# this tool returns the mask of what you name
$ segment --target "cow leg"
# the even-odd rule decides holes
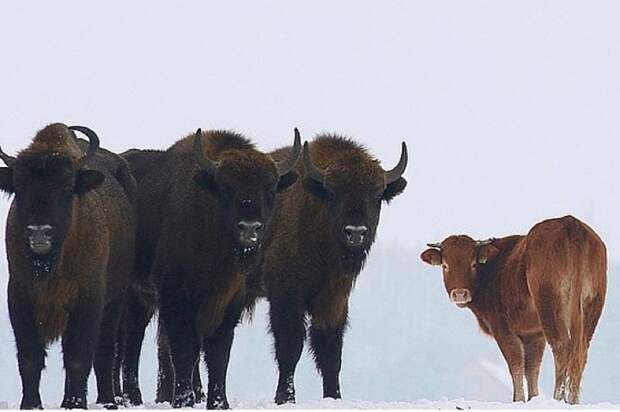
[[[563,308],[559,308],[551,305],[551,302],[561,302],[560,298],[554,291],[552,286],[544,286],[534,293],[535,298],[535,302],[545,337],[551,347],[554,358],[555,368],[555,376],[554,399],[559,400],[566,400],[568,363],[569,362],[570,338],[568,327],[564,320],[566,317]]]
[[[169,342],[171,359],[174,371],[174,390],[172,406],[176,408],[194,406],[195,398],[192,383],[192,376],[200,351],[199,339],[195,331],[195,315],[188,304],[186,296],[182,293],[175,293],[162,286],[161,291],[161,302],[160,315]]]
[[[146,329],[153,315],[154,308],[149,306],[148,302],[143,302],[141,298],[137,295],[138,292],[133,290],[129,293],[126,314],[126,337],[123,367],[123,398],[128,400],[129,404],[133,406],[143,405],[143,401],[139,383],[139,364],[142,346]]]
[[[231,348],[234,336],[234,330],[239,321],[243,307],[240,299],[236,299],[236,302],[231,303],[227,309],[226,314],[222,323],[212,334],[204,339],[204,356],[208,374],[207,401],[207,409],[229,409],[229,405],[226,392],[226,380]]]
[[[318,369],[322,376],[323,382],[323,398],[341,399],[341,395],[339,377],[341,366],[343,338],[346,322],[345,320],[342,324],[334,328],[317,325],[313,322],[310,329],[310,342],[315,361]]]
[[[93,362],[94,355],[98,340],[103,308],[103,304],[99,302],[91,302],[90,304],[77,307],[69,313],[67,326],[62,339],[63,358],[66,376],[65,392],[61,407],[67,409],[79,408],[86,409],[87,405],[87,381]]]
[[[305,335],[305,311],[302,298],[289,295],[288,297],[272,297],[270,300],[270,320],[271,330],[274,337],[275,355],[278,365],[279,373],[278,384],[275,399],[276,404],[295,403],[294,373],[302,352]]]
[[[495,333],[495,338],[502,353],[508,365],[513,384],[513,402],[525,402],[524,383],[524,352],[523,345],[518,336],[507,330],[505,330],[500,333]]]
[[[538,384],[540,367],[542,360],[546,343],[543,333],[532,336],[524,337],[521,339],[523,343],[525,358],[525,373],[528,391],[528,401],[539,395],[539,389]]]
[[[126,297],[123,292],[120,296],[105,305],[103,316],[100,328],[98,347],[95,354],[94,367],[97,383],[98,394],[96,403],[102,405],[107,409],[116,409],[116,399],[115,401],[113,372],[117,342],[118,331],[122,315],[124,311],[126,302]]]
[[[22,383],[22,397],[20,405],[20,409],[42,409],[42,404],[39,391],[41,372],[45,365],[45,360],[46,352],[45,347],[41,342],[32,310],[32,306],[23,304],[25,298],[22,296],[17,300],[14,292],[10,286],[9,291],[9,314],[15,337],[17,352],[18,367]]]

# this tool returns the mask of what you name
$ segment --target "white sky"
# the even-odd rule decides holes
[[[423,267],[417,256],[426,242],[439,240],[454,232],[484,237],[526,232],[538,220],[570,213],[590,224],[605,239],[611,257],[620,257],[620,201],[618,145],[620,130],[620,3],[611,1],[515,1],[254,1],[250,2],[62,1],[0,2],[0,144],[9,154],[26,146],[38,128],[56,121],[90,126],[98,132],[105,147],[119,151],[131,148],[166,148],[182,135],[198,128],[233,128],[253,138],[261,148],[270,149],[292,142],[292,127],[299,127],[305,139],[320,131],[342,132],[360,140],[391,169],[399,157],[399,142],[406,139],[410,152],[407,191],[383,211],[378,243],[384,249],[397,244],[411,251],[412,278]],[[0,218],[4,221],[8,202],[0,198]],[[2,256],[0,274],[6,279],[6,263]]]

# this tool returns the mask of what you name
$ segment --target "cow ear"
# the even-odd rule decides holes
[[[306,177],[302,183],[305,189],[312,194],[317,197],[323,200],[327,200],[329,197],[329,193],[322,183],[318,182],[310,177]]]
[[[0,190],[8,194],[12,194],[14,192],[13,181],[12,175],[13,177],[12,169],[7,167],[0,167]]]
[[[279,192],[289,187],[297,181],[299,176],[297,172],[293,170],[283,176],[280,177],[277,187],[277,191]]]
[[[422,260],[428,264],[433,265],[441,265],[442,263],[442,256],[440,251],[434,248],[430,248],[426,250],[420,256]]]
[[[100,172],[96,170],[86,170],[82,169],[77,172],[74,192],[79,195],[80,195],[88,192],[96,188],[104,182],[105,176]]]
[[[387,186],[383,194],[382,199],[389,203],[393,198],[397,196],[403,192],[408,182],[403,178],[401,177],[392,183]]]
[[[218,185],[213,176],[209,173],[201,169],[193,178],[195,183],[201,187],[206,189],[212,193],[212,194],[217,196],[219,192]]]
[[[499,249],[491,244],[481,246],[478,252],[478,263],[484,264],[493,260],[499,253]]]

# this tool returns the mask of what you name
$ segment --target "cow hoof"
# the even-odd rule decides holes
[[[105,403],[101,404],[102,408],[106,409],[107,410],[116,410],[118,409],[118,405],[116,403],[112,402],[108,403]]]
[[[205,401],[206,400],[206,396],[202,389],[203,388],[197,388],[195,389],[194,390],[195,398],[195,402],[197,403],[201,403]]]

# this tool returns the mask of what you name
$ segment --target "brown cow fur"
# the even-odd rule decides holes
[[[556,373],[554,398],[573,404],[579,401],[580,385],[590,343],[605,301],[607,262],[605,244],[590,227],[571,216],[546,220],[534,226],[526,236],[512,236],[492,240],[489,245],[478,245],[468,235],[450,236],[442,242],[440,248],[427,249],[421,256],[426,263],[443,266],[446,291],[468,289],[471,293],[471,301],[465,304],[475,315],[482,330],[496,340],[508,364],[514,387],[514,401],[525,401],[523,378],[527,380],[529,400],[538,394],[538,374],[546,341],[552,347]],[[480,259],[484,255],[489,259]]]

